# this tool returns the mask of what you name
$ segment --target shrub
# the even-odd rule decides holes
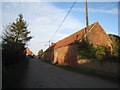
[[[42,57],[44,54],[44,52],[42,48],[38,53],[38,57],[41,58],[42,58]]]
[[[117,57],[119,57],[120,45],[120,36],[112,34],[108,34],[108,35],[110,38],[112,42],[111,44],[113,49],[112,53],[113,57],[119,58]]]
[[[108,47],[105,45],[97,45],[96,47],[91,44],[88,42],[84,40],[81,41],[83,42],[76,41],[74,42],[78,45],[77,49],[78,55],[78,59],[94,59],[95,58],[99,60],[102,60],[111,56],[110,52],[111,54],[109,47]]]
[[[95,52],[96,52],[95,56],[98,60],[102,60],[106,58],[110,57],[111,54],[109,53],[111,53],[109,48],[105,45],[97,45],[95,48]]]
[[[84,40],[81,40],[83,41],[78,43],[77,41],[78,46],[77,49],[78,55],[78,59],[82,59],[91,58],[95,58],[95,50],[93,46],[93,45],[88,42]]]

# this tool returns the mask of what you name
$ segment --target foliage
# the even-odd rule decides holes
[[[97,45],[96,47],[89,43],[88,41],[82,40],[82,42],[78,42],[77,40],[78,47],[77,48],[78,55],[78,59],[88,59],[95,58],[99,60],[105,59],[106,58],[110,56],[110,50],[107,46],[103,45]]]
[[[27,26],[28,28],[26,21],[23,20],[23,16],[20,14],[18,19],[16,19],[16,22],[14,22],[11,24],[5,27],[3,31],[4,31],[3,34],[2,39],[3,55],[3,64],[12,64],[17,62],[21,59],[22,60],[25,56],[23,52],[23,51],[25,48],[26,43],[33,37],[27,35],[31,32],[29,30],[28,32]]]
[[[120,37],[116,35],[110,34],[108,34],[108,35],[113,43],[111,44],[113,48],[112,55],[118,57],[119,56],[120,48]]]
[[[28,28],[26,21],[23,20],[23,17],[20,13],[18,20],[17,18],[16,22],[14,22],[6,27],[4,30],[3,35],[5,36],[2,37],[4,45],[5,44],[6,44],[10,42],[13,42],[26,44],[28,40],[29,41],[32,37],[27,35],[31,32],[29,30],[28,32],[27,26]]]
[[[82,59],[85,58],[83,59],[88,58],[96,58],[94,57],[95,55],[95,50],[93,46],[93,45],[88,42],[84,40],[81,41],[83,42],[78,42],[77,40],[78,48],[77,46],[77,51],[79,56],[78,59]]]
[[[42,48],[38,53],[39,58],[41,58],[44,54],[44,52]]]
[[[51,64],[55,65],[56,63],[55,64],[52,60]]]
[[[97,45],[97,47],[95,47],[95,53],[96,51],[95,57],[100,60],[104,59],[109,57],[111,52],[110,53],[110,49],[105,45]]]

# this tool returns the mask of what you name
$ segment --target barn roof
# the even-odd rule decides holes
[[[51,45],[46,51],[57,48],[68,45],[72,43],[76,40],[81,40],[83,36],[83,35],[85,32],[85,28],[81,29],[83,30],[80,30],[77,32],[65,38],[64,39],[57,42]],[[88,25],[89,30],[90,30],[99,22],[96,22],[94,23],[89,26]]]

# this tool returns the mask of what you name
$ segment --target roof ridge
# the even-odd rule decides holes
[[[52,45],[46,50],[50,49],[48,50],[58,48],[62,46],[68,45],[73,42],[74,35],[75,36],[79,33],[80,34],[81,33],[80,37],[79,38],[78,40],[80,41],[81,40],[87,35],[85,33],[82,38],[81,34],[82,35],[84,33],[85,29],[85,28],[82,29],[70,35],[63,39],[58,41],[59,42],[54,43],[54,45]],[[97,22],[94,23],[88,26],[89,28],[89,32],[99,23]],[[73,41],[68,42],[68,40],[72,40]],[[70,39],[70,38],[71,38],[72,39]],[[67,41],[66,42],[66,40],[67,40]],[[69,43],[66,43],[67,42]]]
[[[74,35],[74,34],[79,32],[85,29],[86,28],[82,28],[82,29],[68,36],[63,39],[58,41],[58,42],[55,43],[57,43],[71,36]],[[93,25],[91,28],[94,26],[95,23],[95,25],[99,22],[96,22],[90,25],[89,26]],[[85,33],[85,35],[86,35],[86,34]]]

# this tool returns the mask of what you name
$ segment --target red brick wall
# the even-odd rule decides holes
[[[93,29],[89,32],[89,41],[95,45],[98,45],[96,44],[101,45],[106,45],[111,47],[111,40],[110,39],[103,29],[99,24],[98,22]]]
[[[71,65],[76,63],[77,62],[77,58],[76,45],[69,45],[67,46],[63,46],[65,47],[58,48],[54,50],[54,57],[55,63],[57,61],[59,63],[67,65]],[[57,52],[57,57],[56,55]]]
[[[43,57],[45,60],[49,61],[53,61],[54,63],[58,63],[66,65],[70,65],[78,63],[77,62],[77,58],[76,45],[67,45],[69,46],[60,47],[62,48],[57,48],[53,50],[46,51]]]
[[[46,51],[43,57],[43,59],[47,60],[48,61],[53,61],[54,59],[54,50],[49,50],[51,51]]]

